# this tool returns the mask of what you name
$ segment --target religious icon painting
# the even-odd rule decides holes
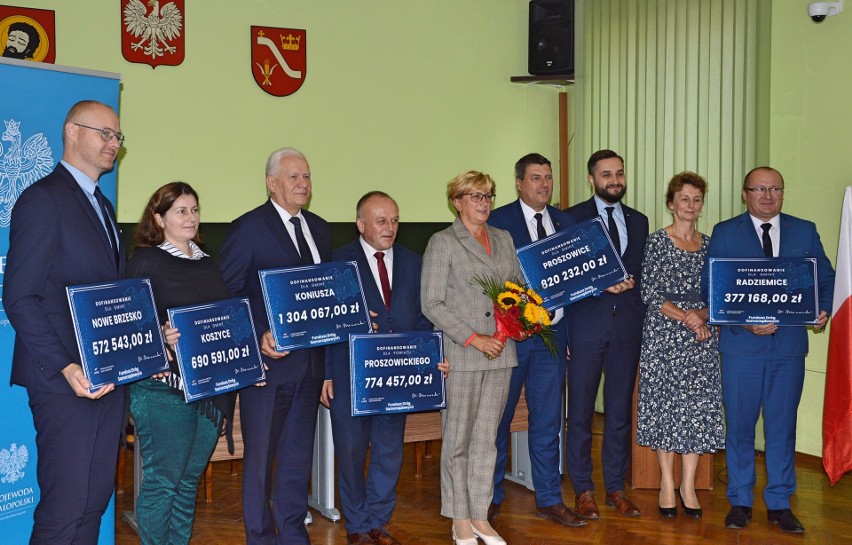
[[[164,2],[157,0],[121,0],[121,20],[122,54],[128,62],[147,64],[154,68],[161,65],[174,66],[181,64],[185,57],[185,17],[184,0],[175,0]]]
[[[306,30],[296,29],[251,26],[251,71],[258,86],[267,93],[279,97],[289,96],[299,90],[304,82],[306,74]]]
[[[0,5],[0,49],[2,57],[49,63],[54,63],[56,54],[55,47],[55,11],[4,5]]]

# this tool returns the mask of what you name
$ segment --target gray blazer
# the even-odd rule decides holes
[[[470,346],[463,346],[474,333],[490,335],[496,330],[492,302],[483,292],[482,288],[472,280],[476,276],[490,276],[501,282],[514,279],[522,282],[523,278],[512,239],[509,232],[486,225],[491,251],[490,256],[473,237],[458,217],[451,226],[433,234],[424,253],[421,281],[421,304],[423,313],[438,329],[443,330],[445,354],[454,371],[483,371],[517,366],[517,361],[514,341],[508,340],[500,357],[495,360],[488,360],[483,353]]]

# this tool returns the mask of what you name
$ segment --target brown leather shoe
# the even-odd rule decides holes
[[[383,528],[374,528],[369,531],[369,535],[372,539],[375,544],[380,545],[402,545],[394,538]]]
[[[536,506],[536,515],[553,521],[565,526],[574,527],[581,527],[587,525],[587,521],[569,509],[562,502],[549,507],[544,507]]]
[[[347,541],[349,545],[375,545],[375,543],[371,537],[369,533],[363,532],[347,534]]]
[[[630,501],[623,490],[618,490],[618,491],[606,494],[606,505],[615,509],[622,515],[630,517],[638,517],[641,513],[634,503]]]
[[[575,497],[575,510],[582,518],[595,520],[600,518],[599,510],[595,500],[593,490],[586,490]]]
[[[501,508],[501,504],[496,504],[492,502],[488,508],[487,514],[487,518],[488,522],[491,522],[499,516]]]

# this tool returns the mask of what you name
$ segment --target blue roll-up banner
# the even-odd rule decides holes
[[[63,151],[61,137],[65,117],[70,108],[80,100],[91,99],[106,103],[118,112],[120,75],[48,64],[0,58],[0,80],[3,84],[0,114],[3,124],[0,128],[0,263],[0,291],[8,251],[11,210],[22,190],[53,170]],[[0,412],[3,416],[0,426],[0,534],[5,545],[23,545],[28,543],[32,529],[34,508],[40,498],[36,475],[37,454],[34,429],[26,391],[23,387],[9,385],[15,334],[4,311],[0,307]],[[102,518],[99,545],[115,543],[114,501]],[[103,193],[114,203],[117,195],[116,169],[100,178],[99,185]]]

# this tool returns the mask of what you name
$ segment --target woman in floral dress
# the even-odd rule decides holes
[[[674,223],[651,234],[647,240],[643,266],[642,298],[647,306],[640,363],[637,442],[656,449],[661,470],[659,509],[662,517],[677,517],[676,493],[673,472],[674,454],[682,456],[682,477],[679,490],[684,514],[700,519],[702,513],[695,491],[695,475],[700,453],[714,452],[724,446],[721,387],[716,330],[706,324],[707,310],[699,296],[701,272],[710,238],[696,230],[696,223],[702,212],[706,181],[693,172],[681,172],[670,181],[665,201],[672,215]]]

